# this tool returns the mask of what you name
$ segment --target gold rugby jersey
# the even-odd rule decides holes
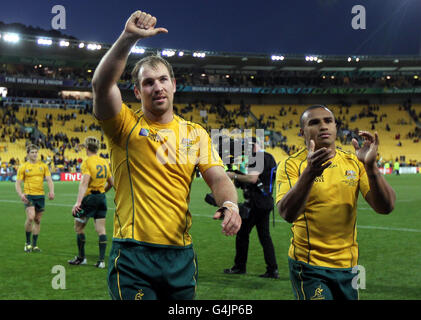
[[[17,174],[17,179],[24,181],[24,194],[31,195],[43,195],[45,194],[43,185],[44,177],[51,176],[50,172],[47,165],[41,161],[37,161],[37,162],[33,164],[28,161],[23,164],[23,165],[19,167]]]
[[[111,167],[116,189],[115,198],[116,209],[115,213],[113,239],[117,241],[134,241],[150,245],[183,247],[191,245],[192,241],[189,231],[192,219],[188,208],[191,184],[194,178],[196,165],[201,173],[213,166],[223,166],[221,159],[212,146],[210,138],[206,131],[199,125],[185,120],[175,115],[172,121],[167,124],[154,123],[144,117],[141,111],[135,112],[123,104],[120,113],[111,119],[100,122],[108,140],[111,152]]]
[[[85,196],[90,194],[92,190],[93,191],[98,191],[101,193],[105,193],[105,187],[107,180],[111,174],[109,166],[106,160],[97,155],[92,155],[87,158],[81,165],[81,171],[82,175],[86,174],[90,176],[90,180],[88,186]]]
[[[325,170],[322,175],[316,178],[311,190],[304,212],[293,222],[291,229],[293,234],[289,251],[289,257],[298,261],[302,261],[311,265],[334,268],[349,268],[358,264],[358,253],[356,219],[357,203],[359,190],[365,198],[370,189],[367,175],[364,166],[355,155],[337,148],[335,157],[331,160],[332,164]],[[276,181],[277,188],[276,203],[294,186],[307,164],[307,149],[303,149],[282,161],[278,167]]]

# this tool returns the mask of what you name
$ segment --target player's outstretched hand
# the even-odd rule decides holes
[[[334,155],[331,149],[323,147],[315,151],[315,144],[314,140],[310,140],[308,147],[307,163],[307,167],[310,171],[313,176],[316,177],[322,174],[325,169],[330,166],[332,162],[328,160],[333,159]]]
[[[231,236],[236,235],[239,230],[240,229],[242,220],[239,214],[238,207],[237,209],[233,207],[226,207],[226,206],[218,209],[215,214],[214,213],[213,219],[217,220],[219,219],[223,219],[222,226],[222,233],[226,235],[227,236]]]
[[[375,164],[376,160],[378,147],[379,143],[378,133],[376,131],[373,136],[370,132],[366,131],[359,131],[359,135],[365,139],[360,147],[357,139],[352,139],[352,143],[353,145],[358,159],[366,165],[370,165]]]
[[[168,30],[164,28],[156,28],[157,18],[145,12],[138,10],[133,13],[129,18],[126,23],[124,31],[126,34],[137,39],[141,39],[154,36],[160,33],[168,33]]]

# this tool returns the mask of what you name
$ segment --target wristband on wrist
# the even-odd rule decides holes
[[[224,208],[224,207],[230,210],[231,209],[235,209],[238,213],[239,209],[237,204],[236,204],[231,201],[225,201],[222,205],[221,207]]]

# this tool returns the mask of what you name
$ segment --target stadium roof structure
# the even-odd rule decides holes
[[[246,73],[252,73],[260,71],[314,71],[318,72],[329,71],[374,71],[397,72],[421,72],[421,56],[348,56],[304,54],[291,54],[285,55],[274,53],[273,55],[252,53],[218,52],[213,51],[147,48],[137,47],[138,53],[132,52],[128,60],[129,67],[146,54],[159,54],[163,56],[176,68],[195,68],[212,70],[224,72],[231,71]],[[111,46],[110,44],[89,42],[80,40],[39,37],[31,35],[11,35],[3,31],[0,35],[0,63],[11,63],[33,65],[40,64],[57,67],[67,67],[95,68],[102,57]]]

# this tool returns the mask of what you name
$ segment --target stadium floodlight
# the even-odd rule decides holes
[[[284,56],[274,55],[272,55],[271,58],[271,60],[276,61],[282,61],[286,58]]]
[[[3,37],[4,41],[11,43],[16,43],[20,41],[20,36],[18,34],[14,33],[5,33]]]
[[[318,62],[318,59],[320,59],[316,56],[306,56],[305,59],[306,61],[317,62]]]
[[[139,54],[141,54],[145,53],[145,49],[143,48],[138,47],[134,46],[133,48],[132,46],[131,53]]]
[[[205,58],[206,54],[202,52],[194,52],[193,55],[193,57],[201,58]]]
[[[361,61],[360,60],[358,57],[354,60],[357,62]]]
[[[85,46],[86,45],[82,42],[80,43],[79,43],[78,47],[80,48],[84,48]]]
[[[322,63],[323,61],[323,60],[319,58],[318,60],[317,58],[317,63]]]
[[[70,44],[68,41],[62,40],[59,42],[59,45],[62,47],[68,47]]]
[[[90,50],[99,50],[101,49],[101,45],[96,44],[92,43],[91,43],[87,45],[87,49]]]
[[[179,58],[180,57],[184,56],[184,52],[183,51],[179,51],[178,54]]]
[[[37,44],[39,45],[50,46],[52,45],[52,39],[46,38],[38,38],[37,40]]]
[[[162,51],[161,54],[163,56],[171,57],[175,55],[175,51],[174,50],[166,49]]]
[[[413,77],[416,81],[419,77],[418,75],[414,75]]]
[[[350,57],[348,57],[347,61],[350,62],[352,61],[352,58]]]

